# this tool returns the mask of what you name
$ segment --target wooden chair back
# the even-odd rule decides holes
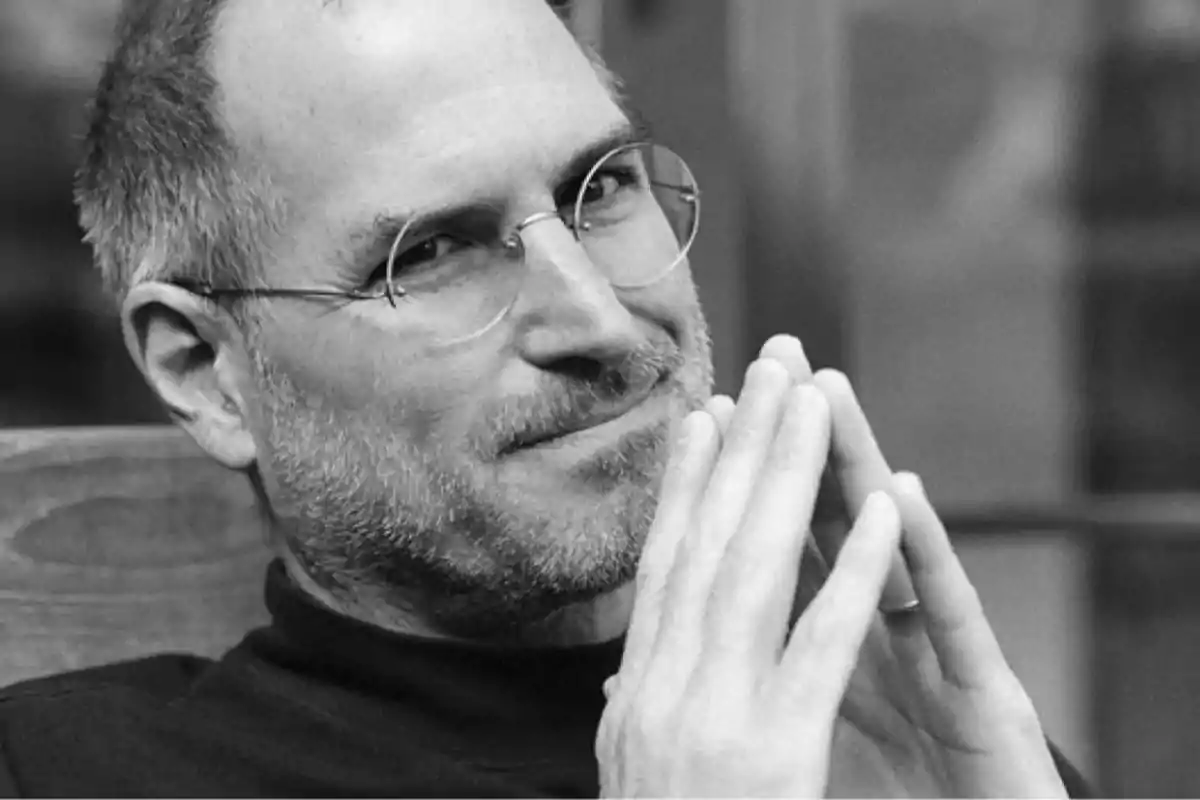
[[[213,463],[184,433],[170,426],[0,430],[0,686],[27,678],[158,652],[184,651],[215,657],[267,616],[262,601],[263,575],[269,556],[248,479]]]

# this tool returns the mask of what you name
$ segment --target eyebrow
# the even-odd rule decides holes
[[[459,218],[487,211],[494,211],[499,207],[496,202],[477,199],[468,200],[441,206],[424,211],[398,214],[380,213],[367,225],[352,231],[343,250],[346,267],[355,268],[362,266],[363,262],[377,254],[382,254],[413,219],[431,220]],[[577,151],[564,165],[553,172],[550,185],[558,186],[576,177],[580,178],[602,157],[613,150],[626,145],[650,140],[649,126],[636,115],[630,115],[627,119],[590,144]]]
[[[554,172],[551,183],[558,186],[575,177],[582,178],[589,169],[601,158],[613,150],[623,146],[646,140],[648,132],[645,126],[626,120],[596,141],[575,153],[564,166]]]

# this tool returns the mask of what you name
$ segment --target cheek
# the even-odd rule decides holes
[[[264,331],[260,351],[270,384],[278,386],[282,377],[296,402],[324,412],[323,416],[332,422],[379,438],[402,438],[419,445],[438,433],[453,433],[470,425],[483,400],[480,389],[487,383],[461,359],[417,357],[395,341],[399,336],[374,329],[368,334],[355,330],[352,336],[324,329],[310,323],[308,327]]]
[[[667,331],[675,343],[691,355],[706,338],[706,325],[700,305],[698,294],[686,261],[655,284],[628,295],[624,302],[635,313]]]

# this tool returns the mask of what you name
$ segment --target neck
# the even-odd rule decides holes
[[[568,647],[607,642],[622,636],[627,628],[632,609],[634,584],[629,583],[611,592],[577,603],[561,607],[542,619],[533,622],[502,642],[491,641],[479,643],[513,645],[531,647]],[[347,595],[333,593],[316,583],[290,551],[280,553],[290,577],[307,594],[327,608],[341,615],[391,632],[426,638],[467,641],[438,628],[412,606],[402,607],[383,598],[382,594],[362,587]]]

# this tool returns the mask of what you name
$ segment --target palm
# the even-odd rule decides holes
[[[942,677],[928,639],[921,631],[894,632],[880,622],[869,636],[843,703],[834,739],[828,796],[861,796],[958,797],[985,794],[1013,796],[1028,793],[1031,789],[1024,773],[1014,774],[1012,765],[1039,758],[1050,759],[1038,727],[1019,724],[1023,717],[1012,713],[1014,703],[1026,702],[1019,691],[1007,698],[1004,692],[957,684]]]

